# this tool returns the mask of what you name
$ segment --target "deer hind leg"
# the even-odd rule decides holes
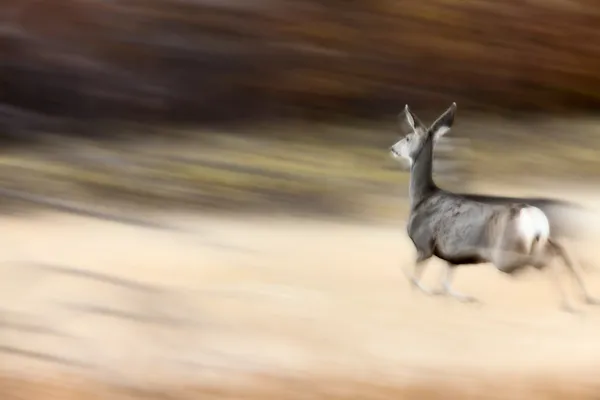
[[[564,259],[563,260],[568,269],[572,272],[572,264],[569,264],[570,260],[564,258],[563,248],[558,243],[548,240],[545,250],[542,254],[532,260],[533,266],[541,270],[549,266],[551,270],[553,281],[561,297],[561,307],[564,311],[571,312],[575,312],[576,310],[568,299],[560,274],[561,270],[560,266],[555,259],[557,256]]]
[[[462,302],[479,302],[479,300],[472,296],[466,295],[456,291],[452,287],[452,282],[454,275],[455,271],[458,266],[446,262],[446,266],[444,272],[444,278],[442,282],[442,288],[433,293],[439,295],[447,295],[456,299]]]
[[[559,292],[561,297],[561,307],[564,311],[571,312],[575,312],[576,310],[568,299],[566,293],[564,286],[563,288],[560,272],[559,264],[555,262],[551,264],[554,281]]]
[[[571,273],[578,285],[581,291],[584,296],[585,302],[589,304],[600,305],[600,300],[592,296],[589,292],[583,278],[583,273],[580,265],[574,262],[566,247],[555,240],[549,239],[548,243],[554,254],[562,259],[565,265]]]
[[[552,262],[557,251],[549,242],[543,253],[539,254],[535,257],[525,256],[516,252],[509,252],[495,253],[494,265],[502,272],[512,275],[517,273],[530,265],[538,269],[546,269],[546,267],[550,267],[553,279],[561,298],[561,308],[573,313],[575,309],[568,300],[567,295],[562,283],[560,272],[560,267],[557,262]]]

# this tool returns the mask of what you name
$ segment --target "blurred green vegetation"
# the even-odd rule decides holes
[[[127,143],[82,141],[72,140],[67,147],[57,142],[10,152],[0,157],[0,183],[3,187],[48,196],[73,199],[95,203],[99,201],[116,204],[138,204],[142,207],[168,207],[228,211],[306,211],[336,215],[350,214],[360,198],[357,191],[367,195],[375,195],[387,192],[390,184],[406,183],[407,175],[397,173],[397,167],[380,148],[357,147],[357,142],[341,142],[335,147],[313,140],[290,140],[279,137],[251,138],[243,134],[205,132],[195,133],[155,143],[135,139]],[[205,136],[210,140],[200,141],[198,136]]]
[[[202,131],[164,127],[164,134],[141,140],[138,133],[125,133],[121,141],[101,141],[73,139],[67,142],[58,138],[0,155],[0,187],[50,197],[71,199],[93,205],[133,207],[139,209],[165,208],[233,212],[306,213],[345,217],[387,217],[400,215],[407,205],[408,171],[388,154],[388,148],[397,138],[392,128],[356,126],[352,127],[322,124],[288,125],[261,129],[261,133],[225,131]],[[548,120],[514,123],[467,119],[458,122],[452,133],[461,140],[445,151],[436,150],[435,159],[448,161],[457,167],[449,170],[447,165],[434,168],[435,179],[441,186],[452,190],[465,191],[482,182],[526,186],[539,180],[568,181],[584,178],[596,182],[600,168],[600,135],[596,134],[596,125],[584,120]],[[525,135],[536,130],[544,132],[546,138],[539,141],[539,135]],[[303,136],[306,129],[312,132]]]

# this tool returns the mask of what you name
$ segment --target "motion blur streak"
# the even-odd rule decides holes
[[[558,199],[578,205],[567,218],[542,198],[537,205],[552,212],[553,221],[569,221],[569,247],[584,267],[591,292],[600,295],[597,273],[600,152],[599,117],[600,2],[589,0],[524,1],[510,0],[357,0],[349,1],[299,0],[0,0],[0,238],[0,398],[54,399],[201,398],[437,399],[458,398],[593,399],[600,391],[594,376],[600,361],[600,313],[588,306],[578,316],[559,313],[547,273],[529,270],[516,277],[502,276],[486,265],[459,270],[455,287],[484,301],[477,306],[413,294],[402,272],[414,264],[415,253],[406,233],[408,172],[389,156],[389,146],[407,131],[396,118],[407,103],[428,121],[456,101],[459,106],[453,130],[435,147],[434,176],[439,186],[459,192]],[[434,259],[423,282],[434,287],[442,264]]]

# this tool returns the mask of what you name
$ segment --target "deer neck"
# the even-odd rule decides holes
[[[419,204],[432,192],[437,188],[433,181],[432,174],[433,150],[433,140],[430,136],[426,141],[421,151],[417,154],[411,167],[409,192],[411,208],[415,208]]]

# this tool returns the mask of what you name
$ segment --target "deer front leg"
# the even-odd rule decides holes
[[[444,272],[444,278],[442,282],[442,288],[433,293],[439,295],[447,295],[452,297],[462,302],[479,302],[479,300],[475,297],[463,294],[452,289],[452,282],[454,275],[455,270],[458,266],[447,263]]]
[[[415,262],[414,271],[412,276],[406,275],[413,289],[416,288],[420,290],[425,294],[432,295],[432,293],[429,289],[422,285],[420,281],[423,273],[427,265],[427,261],[431,258],[431,254],[422,251],[418,251],[417,258]]]

